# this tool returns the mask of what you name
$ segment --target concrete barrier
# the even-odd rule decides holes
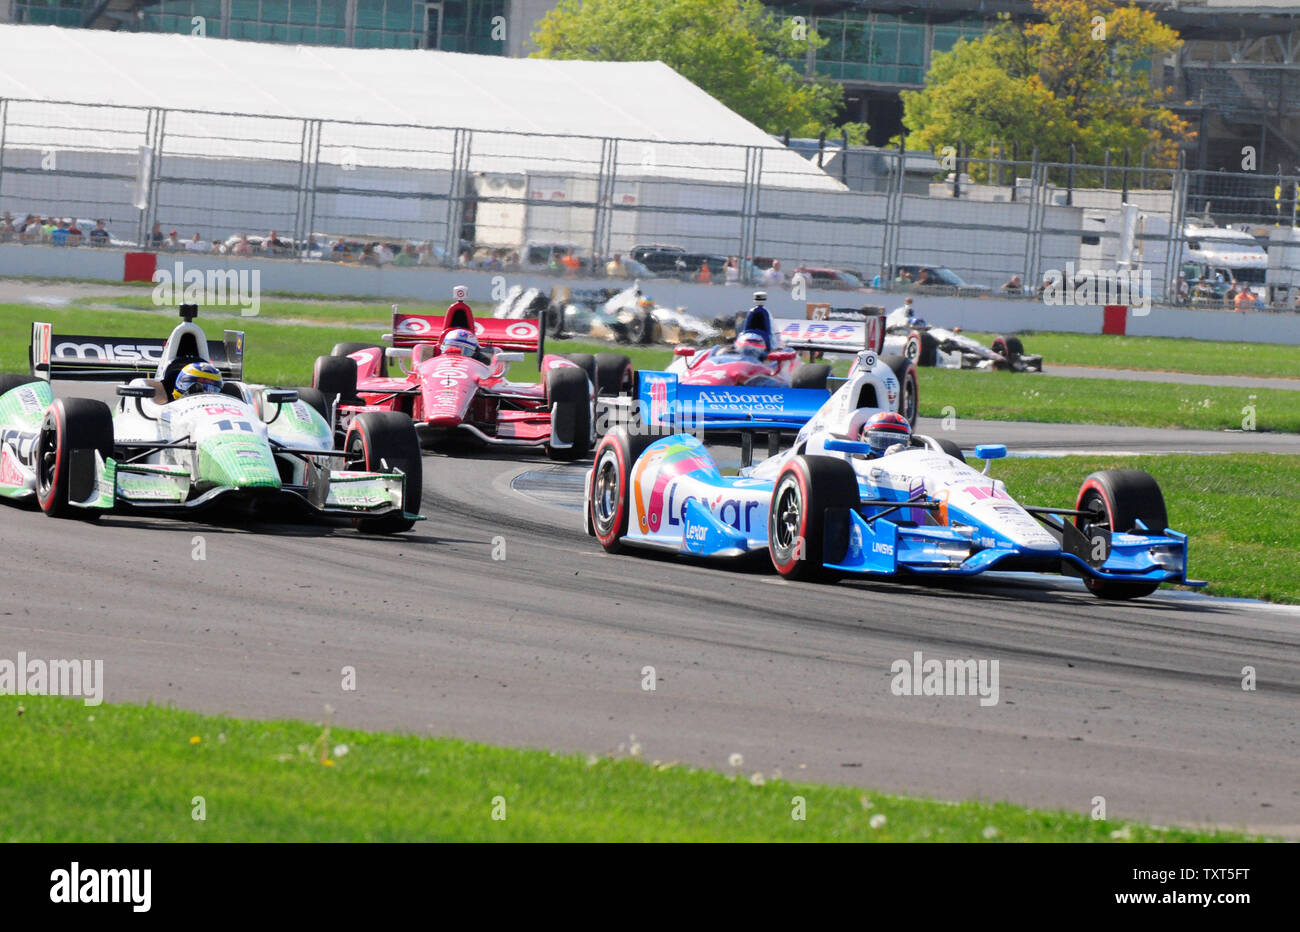
[[[328,262],[261,259],[182,253],[158,255],[158,269],[174,272],[178,261],[184,270],[259,270],[261,294],[279,292],[366,297],[386,304],[414,300],[437,303],[449,300],[453,285],[467,284],[473,301],[495,301],[514,285],[548,290],[561,284],[575,289],[621,287],[631,283],[603,279],[563,279],[537,273],[472,271],[429,267],[374,267]],[[988,332],[1048,331],[1102,333],[1103,307],[1051,307],[1034,300],[999,297],[947,297],[912,294],[917,315],[936,325]],[[1300,345],[1300,314],[1264,312],[1249,313],[1154,306],[1144,317],[1129,311],[1125,322],[1128,336],[1183,337],[1210,341],[1255,342]],[[122,281],[125,253],[117,250],[0,244],[0,277],[31,276],[68,279]],[[662,306],[683,307],[705,320],[746,309],[751,303],[752,287],[652,279],[642,284],[645,292]],[[905,295],[880,292],[862,293],[809,289],[805,300],[845,307],[882,304],[887,310],[902,305]],[[767,306],[778,317],[803,316],[805,301],[795,301],[788,291],[769,291]]]

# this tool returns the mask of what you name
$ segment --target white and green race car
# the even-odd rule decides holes
[[[48,323],[33,323],[30,375],[0,375],[0,497],[36,503],[48,516],[93,519],[112,509],[192,512],[208,507],[248,514],[287,504],[310,513],[351,517],[361,530],[388,534],[408,530],[417,522],[422,485],[421,450],[410,416],[395,412],[366,412],[354,419],[337,449],[330,404],[317,390],[271,388],[242,382],[244,334],[227,330],[223,344],[211,345],[194,321],[198,306],[182,305],[180,322],[166,340],[57,335]],[[185,366],[198,360],[213,363],[224,377],[220,392],[173,397],[174,381]],[[55,398],[50,379],[119,381],[115,406],[91,398]]]

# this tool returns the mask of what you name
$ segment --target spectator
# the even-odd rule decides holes
[[[375,250],[375,243],[369,243],[364,246],[360,259],[361,264],[379,266],[380,262]]]
[[[894,286],[904,288],[910,286],[912,282],[911,274],[905,269],[900,269],[897,274],[894,280]]]
[[[395,257],[394,253],[387,243],[379,242],[375,244],[375,254],[379,264],[382,265],[390,264],[394,261]]]
[[[738,284],[740,280],[740,270],[738,257],[733,256],[728,258],[724,268],[724,280],[726,285]]]
[[[763,273],[763,284],[769,288],[783,287],[785,283],[785,277],[780,268],[780,264],[779,260],[773,260],[772,265]]]
[[[1185,275],[1180,273],[1177,280],[1175,293],[1177,303],[1181,304],[1185,304],[1189,296],[1189,287]]]
[[[926,286],[934,284],[930,276],[929,270],[923,267],[919,272],[915,284],[918,286]]]
[[[280,255],[290,250],[289,247],[285,241],[278,237],[278,233],[273,229],[263,243],[263,248],[267,253],[275,255]]]
[[[155,222],[148,238],[147,245],[155,250],[163,248],[164,243],[166,238],[162,231],[160,222]]]
[[[1195,299],[1210,299],[1214,297],[1214,291],[1207,278],[1203,273],[1199,278],[1197,283],[1192,290],[1192,297]]]
[[[1258,309],[1258,300],[1248,283],[1243,283],[1240,293],[1235,296],[1234,301],[1233,309],[1238,312],[1244,312]]]
[[[701,262],[701,267],[698,273],[697,278],[700,283],[708,284],[712,284],[713,279],[711,270],[707,259]]]
[[[417,265],[419,261],[419,256],[413,243],[407,243],[395,258],[393,264],[400,267],[408,267]]]
[[[184,250],[184,244],[179,240],[178,231],[173,229],[169,232],[168,237],[164,244],[164,248],[169,251],[175,252]]]
[[[611,278],[619,278],[623,276],[624,272],[621,254],[616,254],[606,263],[605,270],[606,275]]]
[[[241,234],[239,239],[230,249],[229,254],[238,257],[248,257],[252,255],[253,249],[247,234]]]
[[[340,238],[334,245],[331,251],[331,258],[337,261],[351,261],[352,255],[350,250],[344,239]]]
[[[564,269],[568,277],[572,277],[579,272],[581,265],[580,261],[577,255],[567,249],[560,257],[560,262]]]
[[[50,241],[52,245],[59,246],[64,246],[68,245],[68,235],[66,221],[58,220],[55,227],[50,235]]]
[[[193,236],[191,241],[185,244],[185,249],[188,252],[201,253],[207,253],[210,248],[209,244],[205,241],[201,239],[200,234],[196,232]]]
[[[1000,290],[1009,294],[1019,295],[1024,291],[1021,278],[1018,274],[1014,274],[1007,282],[1002,285]]]
[[[5,211],[3,216],[0,220],[0,239],[6,241],[10,241],[15,238],[17,232],[10,212]]]
[[[458,258],[458,264],[460,268],[470,268],[472,263],[472,254],[469,249],[465,249],[460,254]]]

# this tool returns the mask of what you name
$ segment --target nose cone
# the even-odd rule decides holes
[[[241,489],[281,489],[279,473],[268,445],[257,440],[216,436],[200,442],[198,452],[198,480],[200,484]]]

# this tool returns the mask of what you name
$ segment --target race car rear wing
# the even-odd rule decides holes
[[[454,309],[449,309],[448,315],[442,316],[394,312],[392,337],[393,347],[409,347],[422,343],[437,343],[446,330],[460,327],[474,331],[480,344],[518,352],[540,352],[543,338],[538,319],[526,319],[475,318],[472,314],[457,315]]]
[[[674,373],[637,371],[634,398],[641,411],[644,423],[652,428],[691,431],[799,430],[828,400],[830,393],[824,389],[788,388],[777,386],[726,386],[682,385]]]
[[[774,330],[785,348],[826,353],[855,354],[864,350],[870,350],[879,354],[883,348],[885,333],[885,318],[878,316],[864,316],[857,320],[819,320],[777,319],[773,321]]]
[[[49,323],[33,322],[29,359],[32,376],[45,380],[118,381],[156,372],[169,339],[56,334]],[[210,360],[226,378],[241,380],[243,375],[244,332],[226,330],[222,342],[208,341],[207,352]]]

